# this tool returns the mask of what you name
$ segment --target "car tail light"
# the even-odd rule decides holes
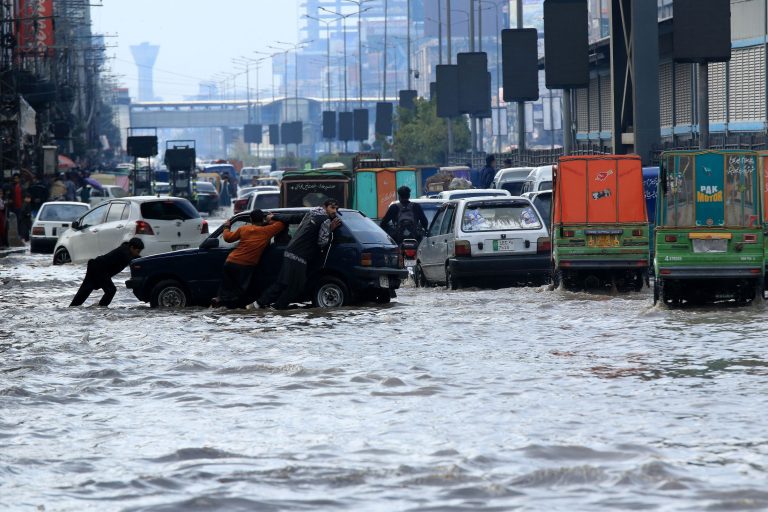
[[[373,258],[372,253],[365,252],[361,254],[361,261],[360,259],[361,266],[369,266],[367,267],[373,266]]]
[[[547,253],[551,252],[552,248],[551,239],[548,237],[542,237],[537,239],[537,253],[541,254],[543,253]]]
[[[135,235],[154,235],[154,232],[150,224],[142,220],[138,220],[136,223],[136,228]]]
[[[575,231],[573,230],[566,230],[561,233],[563,233],[563,237],[570,238],[575,236]]]
[[[665,235],[665,242],[672,243],[677,242],[677,236],[675,235]]]
[[[471,256],[471,245],[469,241],[463,240],[455,240],[455,248],[454,250],[455,256]]]
[[[32,235],[45,235],[45,231],[44,227],[40,226],[36,227],[35,226],[32,230]]]
[[[207,221],[203,219],[202,221],[201,228],[201,234],[208,234],[209,232],[209,226]]]
[[[757,235],[755,234],[744,234],[743,237],[743,242],[746,243],[756,243],[757,241]]]
[[[643,235],[643,231],[640,229],[636,229],[632,231],[632,236],[637,237],[639,237]]]

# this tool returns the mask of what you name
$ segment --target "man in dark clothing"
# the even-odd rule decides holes
[[[300,298],[306,287],[308,262],[318,255],[322,249],[329,245],[331,238],[331,234],[342,222],[337,215],[338,205],[335,199],[327,199],[322,207],[314,208],[305,215],[283,215],[275,214],[272,219],[287,224],[300,222],[297,230],[284,253],[280,272],[275,283],[263,293],[258,302],[261,307],[266,307],[274,305],[277,309],[286,309],[290,303]]]
[[[485,189],[490,188],[496,173],[495,164],[495,155],[490,155],[486,157],[486,163],[485,167],[481,170],[480,179],[480,188]]]
[[[401,186],[398,191],[399,202],[391,205],[385,215],[381,220],[380,225],[398,244],[402,243],[404,239],[415,239],[419,242],[428,228],[428,221],[419,204],[410,202],[410,188],[406,186]]]
[[[110,304],[116,292],[116,288],[112,282],[111,278],[125,269],[132,260],[139,257],[141,252],[144,248],[144,242],[140,239],[135,237],[108,253],[88,261],[86,275],[77,293],[71,302],[70,307],[81,306],[94,290],[103,289],[104,295],[99,302],[99,306],[105,307]]]

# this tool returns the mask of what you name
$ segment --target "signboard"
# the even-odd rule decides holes
[[[23,53],[43,53],[49,51],[49,48],[53,46],[54,42],[53,0],[19,0],[19,17],[18,44],[19,50]]]
[[[725,222],[724,199],[724,154],[699,154],[696,159],[696,183],[695,192],[696,214],[695,222],[697,226],[723,226]]]

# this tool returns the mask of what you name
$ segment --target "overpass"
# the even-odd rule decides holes
[[[249,103],[244,99],[230,100],[163,101],[139,102],[131,103],[129,109],[130,126],[134,128],[155,128],[159,131],[166,130],[185,130],[192,131],[192,137],[210,145],[210,151],[221,155],[226,153],[226,146],[239,138],[244,125],[249,123]],[[329,102],[324,98],[279,97],[269,101],[250,101],[250,119],[252,124],[262,124],[266,130],[267,125],[299,120],[304,122],[304,143],[301,149],[302,155],[314,156],[318,145],[327,143],[322,138],[322,111],[328,109]],[[380,98],[363,98],[363,108],[369,109],[369,133],[374,136],[376,105]],[[344,111],[344,98],[332,98],[330,103],[332,111]],[[360,107],[359,99],[349,97],[347,101],[348,112]],[[397,99],[391,97],[390,101],[396,103]]]

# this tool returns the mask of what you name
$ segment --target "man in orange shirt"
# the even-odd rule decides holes
[[[222,304],[230,308],[242,307],[246,305],[244,301],[256,268],[264,251],[269,245],[272,238],[285,228],[285,224],[281,222],[272,222],[272,214],[267,214],[259,209],[251,211],[250,218],[251,224],[243,226],[234,231],[230,231],[231,221],[227,221],[224,225],[223,239],[228,243],[239,241],[238,246],[229,254],[224,266],[222,281],[218,297],[213,300],[214,305]]]

